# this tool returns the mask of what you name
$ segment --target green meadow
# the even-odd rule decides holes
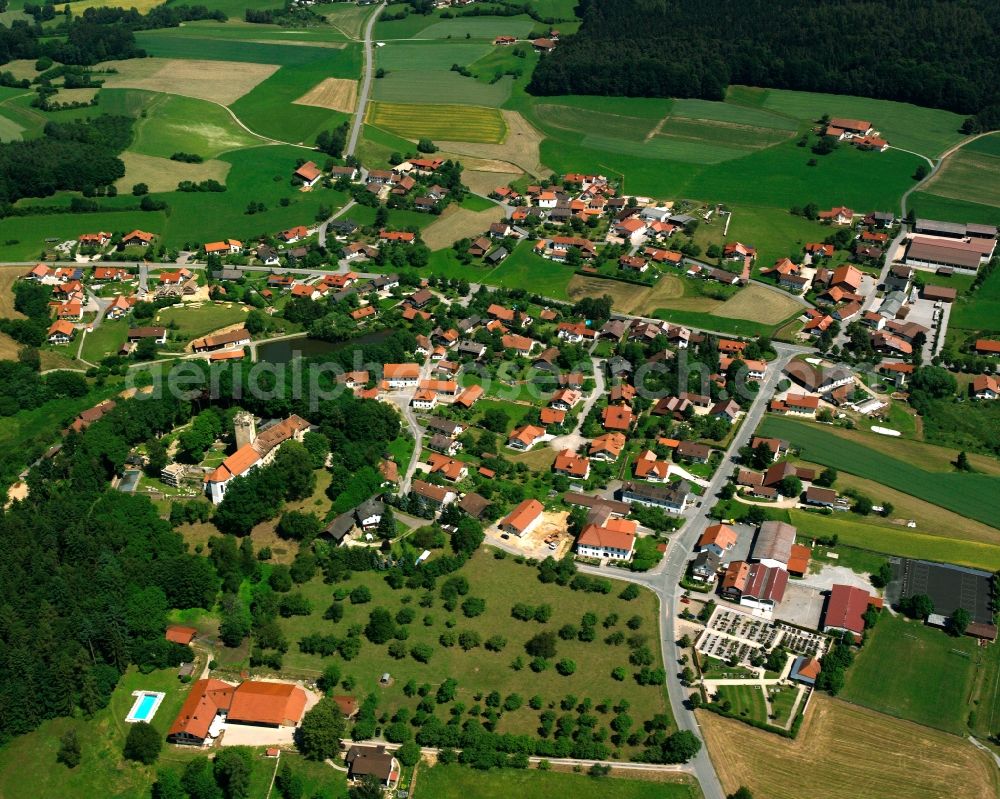
[[[975,673],[985,656],[971,637],[954,638],[939,629],[883,613],[848,672],[842,698],[875,710],[959,735],[967,734],[968,700]]]
[[[764,418],[759,429],[760,434],[786,439],[799,449],[804,459],[879,482],[903,492],[993,526],[997,525],[994,499],[1000,491],[1000,478],[994,475],[925,470],[917,463],[890,456],[879,450],[875,441],[869,446],[837,436],[818,425],[770,415]]]
[[[439,766],[430,769],[422,768],[419,772],[417,786],[418,796],[426,795],[435,799],[495,799],[515,795],[521,799],[548,799],[571,796],[575,799],[696,799],[702,795],[697,786],[656,781],[643,781],[613,777],[594,778],[586,775],[534,770],[493,770],[484,772],[457,765]]]
[[[258,145],[263,141],[239,126],[225,108],[206,101],[175,95],[155,94],[135,126],[135,138],[130,149],[139,153],[167,158],[178,152],[194,153],[208,159],[230,151]]]

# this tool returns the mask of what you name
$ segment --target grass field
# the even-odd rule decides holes
[[[941,170],[923,185],[922,189],[936,195],[992,206],[1000,206],[1000,153],[994,151],[993,140],[1000,141],[1000,136],[993,134],[988,137],[974,141],[949,157]]]
[[[433,251],[448,248],[457,240],[465,237],[473,238],[485,232],[491,223],[499,221],[503,218],[503,210],[498,206],[489,202],[489,209],[478,211],[451,205],[422,232],[422,239]]]
[[[183,59],[146,58],[107,62],[101,66],[117,69],[117,74],[109,75],[103,85],[107,88],[129,88],[168,93],[204,100],[228,106],[247,93],[274,73],[279,67],[274,64],[247,63],[238,61],[226,62]]]
[[[539,177],[547,172],[540,159],[540,145],[543,138],[541,132],[531,125],[524,116],[517,112],[504,109],[501,112],[507,132],[503,144],[472,143],[443,140],[438,143],[442,150],[477,159],[483,159],[495,165],[506,162],[525,172]]]
[[[1000,489],[1000,478],[993,475],[937,471],[930,471],[913,461],[902,460],[887,454],[884,448],[869,446],[834,435],[822,427],[781,417],[767,416],[759,428],[761,434],[787,439],[800,449],[805,459],[877,481],[908,494],[912,494],[932,503],[992,526],[996,526],[996,515],[992,498]]]
[[[462,141],[498,144],[505,139],[506,129],[503,118],[497,109],[472,106],[438,105],[417,105],[375,102],[370,105],[366,121],[370,124],[409,139],[429,138],[436,141],[441,140]]]
[[[729,89],[727,101],[750,105],[805,121],[817,121],[823,114],[869,120],[893,145],[934,157],[963,138],[959,131],[964,117],[950,112],[883,100],[845,95],[833,95],[771,89],[756,89],[748,87],[734,86]]]
[[[452,72],[447,68],[435,70],[409,70],[400,68],[390,72],[384,77],[373,82],[372,98],[383,102],[402,103],[412,103],[417,98],[424,98],[440,103],[480,106],[498,108],[505,103],[511,92],[512,79],[507,77],[493,84],[487,84]],[[433,91],[428,91],[428,86],[433,86]]]
[[[556,797],[572,796],[576,799],[697,799],[702,795],[698,788],[686,783],[681,776],[678,782],[651,782],[613,777],[595,778],[586,775],[530,770],[506,770],[483,772],[457,765],[422,767],[418,772],[416,796],[437,799],[498,799],[505,796],[515,795],[522,799],[549,799]]]
[[[191,339],[203,336],[217,329],[243,321],[246,315],[246,306],[232,303],[207,302],[200,305],[177,305],[162,309],[156,316],[155,323],[169,327],[180,336],[186,339]]]
[[[968,700],[975,670],[985,656],[972,638],[952,638],[941,630],[899,617],[883,614],[848,672],[842,698],[875,710],[958,735],[967,735]]]
[[[804,245],[809,242],[822,241],[829,235],[829,228],[800,216],[794,216],[785,208],[775,208],[740,204],[732,207],[733,213],[726,238],[730,241],[739,241],[755,247],[758,253],[757,267],[768,267],[781,258],[801,253]]]
[[[995,796],[998,788],[996,768],[988,756],[960,738],[816,694],[797,738],[791,741],[706,711],[698,712],[698,719],[724,789],[728,794],[743,785],[763,799],[882,799],[892,796],[920,799]]]
[[[531,242],[525,241],[518,244],[512,253],[497,267],[483,276],[482,281],[490,285],[512,288],[522,288],[551,298],[564,300],[568,299],[567,286],[573,273],[572,268],[542,258],[534,254]]]
[[[363,37],[364,26],[371,9],[366,7],[349,3],[339,3],[331,6],[325,15],[326,20],[333,26],[350,38],[358,40]]]
[[[984,224],[1000,224],[1000,209],[995,206],[976,203],[945,197],[922,191],[917,191],[909,198],[908,207],[921,216],[940,219],[961,219],[965,221]]]
[[[719,702],[727,701],[731,703],[731,712],[740,717],[745,719],[762,723],[769,723],[766,707],[762,690],[756,685],[721,685],[717,690]]]
[[[115,354],[125,341],[127,332],[130,322],[126,319],[119,320],[104,320],[101,325],[86,334],[81,354],[82,358],[92,363],[96,363],[106,356]]]
[[[608,595],[569,593],[569,589],[539,582],[535,568],[497,559],[480,550],[461,571],[470,583],[470,596],[486,598],[486,611],[476,618],[465,618],[461,611],[447,613],[437,597],[430,608],[415,607],[421,592],[391,590],[378,573],[357,574],[345,588],[364,583],[373,592],[371,604],[353,605],[345,600],[343,621],[334,625],[322,618],[331,601],[332,587],[318,578],[300,588],[312,602],[313,614],[280,621],[291,646],[284,659],[285,669],[304,675],[317,674],[329,660],[298,652],[297,641],[306,634],[316,632],[343,634],[351,624],[366,624],[371,609],[380,605],[396,613],[406,596],[410,596],[418,617],[408,628],[407,646],[425,642],[435,649],[429,663],[421,664],[409,657],[395,662],[387,657],[385,648],[364,640],[358,658],[341,664],[343,673],[357,679],[357,696],[377,691],[381,710],[392,713],[395,708],[415,705],[401,690],[409,678],[436,686],[448,675],[458,680],[458,700],[470,706],[477,691],[498,690],[503,696],[516,691],[526,700],[536,692],[545,702],[557,701],[569,693],[592,698],[597,705],[604,697],[629,699],[637,725],[657,713],[669,712],[660,688],[639,686],[631,677],[618,683],[609,674],[616,665],[628,665],[628,647],[609,647],[599,638],[591,643],[559,640],[556,658],[572,658],[578,666],[576,673],[563,678],[553,667],[539,673],[513,671],[510,664],[517,655],[524,655],[524,642],[542,629],[558,630],[565,623],[579,624],[582,613],[593,611],[601,621],[609,612],[617,612],[623,621],[636,613],[645,620],[640,632],[647,634],[654,643],[658,636],[656,599],[646,592],[630,603],[617,598],[617,590]],[[457,646],[446,649],[437,643],[449,618],[455,618],[454,632],[478,631],[484,639],[499,632],[509,640],[503,652],[490,652],[481,647],[466,652]],[[546,625],[511,620],[510,607],[524,597],[536,605],[546,602],[553,607],[553,617]],[[526,705],[519,710],[503,714],[498,730],[533,735],[538,723],[538,713]],[[377,686],[378,676],[388,670],[395,680],[391,686]],[[599,725],[606,725],[612,718],[599,713]],[[429,614],[430,624],[421,620]]]
[[[155,96],[144,110],[145,115],[136,123],[135,140],[131,149],[140,154],[168,158],[176,152],[193,153],[211,159],[226,152],[260,144],[261,140],[248,133],[236,123],[225,109],[202,100],[174,95],[159,94]]]
[[[1000,329],[1000,272],[994,271],[983,283],[974,294],[961,296],[952,309],[949,325],[958,329],[982,331],[992,331]]]
[[[573,274],[571,267],[561,267],[573,276],[569,279],[566,289],[569,299],[576,301],[584,297],[600,297],[606,295],[612,297],[614,309],[626,313],[630,313],[643,302],[650,292],[649,288],[634,284],[617,281],[596,276]],[[666,276],[661,280],[661,284],[666,283],[668,287],[672,285],[671,276]]]
[[[179,181],[188,181],[197,182],[208,179],[213,179],[224,185],[231,166],[228,162],[212,159],[198,163],[183,163],[166,158],[140,154],[135,152],[126,151],[120,156],[125,165],[126,174],[115,183],[119,192],[129,192],[132,186],[138,183],[145,183],[151,192],[170,192],[175,190]]]

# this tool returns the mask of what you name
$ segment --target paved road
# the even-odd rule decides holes
[[[781,378],[783,369],[794,356],[811,350],[804,347],[774,343],[778,358],[769,365],[769,373],[714,475],[705,491],[701,506],[688,511],[687,521],[674,536],[666,558],[656,569],[635,575],[618,569],[599,570],[581,566],[581,570],[641,584],[655,592],[659,597],[664,616],[661,628],[661,644],[664,666],[668,671],[667,692],[673,714],[679,729],[690,731],[702,738],[695,715],[685,704],[691,690],[683,687],[677,677],[681,653],[677,645],[674,627],[681,590],[679,584],[697,539],[710,522],[708,514],[714,498],[728,479],[736,462],[738,450],[749,442],[765,411],[768,400]],[[724,799],[725,795],[705,746],[703,746],[697,757],[689,762],[701,785],[705,799]]]
[[[411,406],[411,401],[417,389],[408,389],[401,391],[393,391],[387,395],[390,401],[397,406],[401,415],[409,427],[414,439],[414,449],[409,462],[401,479],[398,490],[401,496],[409,493],[411,482],[423,448],[424,431],[417,419]],[[432,364],[428,355],[421,367],[420,380],[425,380],[429,378]]]
[[[369,97],[373,75],[373,65],[374,57],[372,45],[372,33],[375,22],[386,6],[383,2],[374,11],[369,18],[365,29],[363,42],[365,66],[361,89],[359,95],[355,115],[344,155],[354,155],[365,116],[366,107]]]

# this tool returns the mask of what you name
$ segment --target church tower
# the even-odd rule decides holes
[[[256,438],[256,426],[254,416],[250,413],[241,410],[235,416],[233,422],[234,423],[236,448],[239,449],[247,444],[251,444]]]

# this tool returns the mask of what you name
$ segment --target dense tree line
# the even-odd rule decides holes
[[[132,140],[132,119],[122,116],[102,115],[95,118],[62,123],[50,122],[44,127],[44,135],[36,139],[0,144],[0,215],[6,215],[10,205],[24,197],[46,197],[60,190],[91,191],[98,186],[108,186],[124,175],[124,165],[118,155]]]
[[[974,114],[1000,101],[1000,5],[990,0],[872,0],[862,3],[818,3],[798,0],[581,0],[582,26],[577,34],[562,41],[553,53],[540,60],[528,89],[538,95],[584,94],[722,99],[729,84],[862,95]]]
[[[131,663],[161,668],[182,662],[188,651],[163,639],[167,609],[212,605],[217,589],[216,572],[208,560],[187,554],[182,540],[160,516],[148,499],[108,490],[108,478],[122,466],[130,446],[173,426],[189,413],[185,405],[173,399],[123,403],[82,433],[68,435],[59,454],[41,461],[28,475],[29,496],[0,515],[0,635],[0,741],[35,728],[43,720],[80,710],[88,715],[105,706],[121,673]]]

